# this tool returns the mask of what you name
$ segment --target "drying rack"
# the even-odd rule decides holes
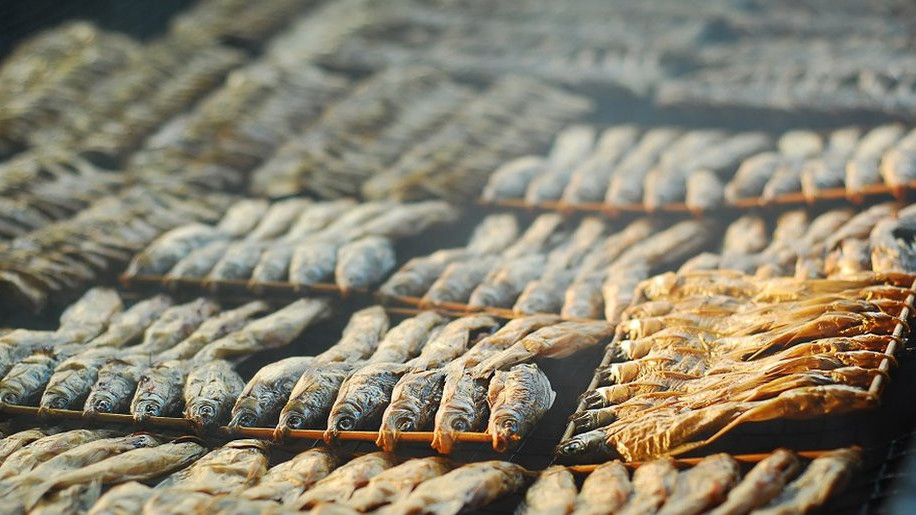
[[[884,183],[869,185],[854,193],[848,192],[845,187],[832,188],[820,190],[816,197],[807,195],[800,191],[780,195],[770,199],[755,197],[742,198],[734,202],[727,202],[713,210],[693,210],[684,203],[672,203],[659,206],[651,211],[642,203],[612,205],[600,202],[588,203],[568,203],[561,201],[549,201],[532,204],[520,198],[513,198],[493,200],[479,200],[480,205],[516,209],[552,211],[563,213],[581,213],[602,214],[613,219],[624,214],[651,214],[658,213],[681,214],[691,214],[698,217],[713,213],[747,210],[762,207],[813,205],[827,202],[844,201],[857,205],[880,199],[894,199],[901,200],[906,199],[910,191],[916,190],[916,181],[912,181],[904,186],[892,187]]]
[[[232,279],[210,280],[203,278],[168,278],[156,275],[143,275],[133,276],[121,275],[118,280],[125,289],[154,289],[166,291],[175,290],[187,291],[191,290],[217,296],[229,293],[240,293],[252,298],[261,298],[279,295],[286,297],[298,297],[310,294],[323,295],[327,296],[331,295],[347,298],[351,296],[365,296],[369,294],[369,289],[363,288],[354,288],[345,292],[337,285],[333,283],[318,283],[310,285],[302,285],[284,282],[255,282],[245,279]]]
[[[429,303],[418,297],[383,295],[385,294],[377,294],[379,304],[384,306],[388,312],[406,315],[415,315],[425,311],[431,310],[439,312],[445,315],[457,317],[481,313],[488,314],[500,319],[509,320],[531,316],[550,315],[559,315],[555,313],[524,313],[506,308],[470,306],[466,304],[449,302],[435,303]],[[581,321],[592,322],[605,320],[597,319],[587,319],[568,317],[560,317],[565,321]]]
[[[875,375],[869,386],[868,393],[872,398],[880,398],[887,384],[888,374],[902,343],[907,329],[905,321],[909,320],[913,314],[914,306],[916,302],[916,278],[908,274],[906,278],[910,280],[909,293],[899,316],[899,320],[891,334],[893,337],[885,348],[883,358],[877,368],[881,373]],[[599,386],[601,378],[601,371],[612,364],[614,357],[613,351],[623,336],[619,332],[608,346],[600,363],[594,373],[585,393],[593,391]],[[575,422],[569,421],[560,441],[565,441],[574,435],[575,429]],[[583,399],[578,404],[573,416],[586,410],[586,405]],[[702,458],[681,458],[681,460],[697,460]],[[597,465],[580,465],[586,469]]]

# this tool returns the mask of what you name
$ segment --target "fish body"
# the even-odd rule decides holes
[[[261,257],[263,252],[266,247],[264,243],[256,240],[242,240],[231,243],[225,250],[205,279],[205,283],[210,285],[211,289],[218,288],[221,281],[234,280],[244,280],[250,278]]]
[[[572,513],[579,515],[594,515],[617,512],[627,502],[633,492],[633,488],[627,468],[619,461],[611,461],[600,465],[593,470],[583,482],[581,490],[578,495],[575,508]]]
[[[457,211],[445,201],[437,200],[425,201],[398,205],[377,217],[367,222],[351,233],[352,237],[378,236],[393,239],[400,239],[419,234],[431,226],[455,221],[458,216]]]
[[[55,369],[42,395],[39,405],[39,411],[51,409],[66,409],[81,406],[98,378],[99,369],[109,360],[117,357],[117,349],[104,348],[94,349],[76,355],[61,362]]]
[[[251,317],[269,309],[269,305],[263,301],[253,301],[231,310],[222,311],[215,316],[204,321],[199,325],[197,329],[181,342],[167,350],[157,355],[157,361],[162,362],[187,359],[192,357],[205,346],[214,341],[240,329],[247,324]]]
[[[543,313],[554,313],[560,311],[564,304],[566,290],[573,278],[573,273],[567,270],[546,272],[540,279],[529,283],[520,293],[512,309],[517,312],[526,314]]]
[[[477,430],[485,424],[489,415],[489,407],[487,403],[488,378],[475,378],[462,364],[453,362],[446,369],[446,376],[443,385],[440,403],[435,415],[434,433],[432,447],[442,454],[450,454],[453,449],[457,433]]]
[[[61,361],[83,349],[82,345],[76,344],[71,346],[62,346],[53,351],[39,351],[21,360],[13,366],[0,382],[0,403],[11,405],[31,405],[39,400],[55,369]]]
[[[784,514],[809,512],[825,504],[832,494],[846,487],[851,480],[854,472],[862,463],[862,453],[860,449],[853,448],[830,451],[812,461],[801,475],[789,484],[773,499],[765,506],[757,509],[754,513],[767,514]]]
[[[175,472],[163,480],[156,486],[156,490],[179,490],[187,492],[198,492],[214,495],[228,495],[238,493],[254,485],[267,471],[268,453],[268,444],[262,440],[250,439],[241,439],[231,441],[205,455],[186,468]]]
[[[487,201],[491,201],[512,198],[522,198],[532,180],[545,171],[546,162],[543,158],[536,156],[523,156],[503,164],[492,173],[481,197]]]
[[[270,204],[264,199],[242,199],[232,204],[217,225],[217,229],[233,238],[240,238],[251,232],[267,212]]]
[[[604,315],[604,302],[602,292],[602,285],[604,278],[602,274],[597,273],[590,276],[576,278],[569,284],[564,293],[563,304],[560,311],[562,317],[569,319],[598,319]]]
[[[224,424],[228,421],[233,404],[243,389],[245,384],[229,363],[223,360],[214,360],[207,363],[195,365],[190,371],[185,385],[183,395],[185,404],[184,417],[192,421],[199,429],[209,429]]]
[[[143,370],[139,376],[136,391],[131,401],[130,412],[137,423],[142,423],[154,416],[177,416],[181,411],[183,404],[183,390],[190,367],[187,361],[170,360],[158,363]]]
[[[91,389],[84,404],[83,411],[83,417],[92,417],[100,413],[118,413],[127,411],[136,391],[138,382],[141,374],[148,366],[142,357],[138,359],[127,358],[111,360],[99,369],[97,380]]]
[[[320,503],[343,503],[350,499],[354,492],[367,484],[374,477],[397,464],[399,460],[396,456],[381,452],[375,452],[358,457],[339,467],[307,490],[295,501],[294,506],[300,509],[311,508]]]
[[[316,359],[321,362],[349,361],[365,359],[374,353],[389,327],[389,318],[382,306],[375,306],[355,312],[351,317],[343,331],[340,340],[328,350],[320,354]]]
[[[553,404],[556,394],[551,388],[549,381],[535,364],[520,364],[507,371],[497,371],[491,380],[487,396],[487,400],[490,410],[490,416],[488,424],[488,431],[492,436],[494,449],[502,453],[511,445],[526,436],[534,426]]]
[[[298,245],[294,248],[290,259],[288,277],[291,284],[309,286],[314,284],[328,281],[331,277],[337,264],[338,252],[341,246],[341,242],[335,239],[325,238],[312,240]]]
[[[267,240],[281,236],[288,231],[290,227],[301,215],[306,210],[311,207],[311,201],[304,198],[291,198],[285,200],[274,202],[260,220],[257,226],[246,235],[247,240],[258,241]]]
[[[447,303],[462,303],[467,301],[474,290],[485,278],[499,261],[496,256],[484,256],[476,259],[455,262],[448,265],[423,296],[423,302],[432,305]]]
[[[564,220],[558,213],[546,213],[537,217],[517,240],[503,250],[502,257],[508,260],[543,253],[556,243],[556,239],[562,235],[560,231]]]
[[[691,211],[700,213],[714,209],[722,205],[725,199],[724,194],[725,186],[720,178],[713,172],[707,169],[701,169],[691,172],[687,179],[686,183],[685,204]]]
[[[137,338],[167,310],[172,304],[172,300],[164,295],[158,295],[139,302],[128,309],[115,315],[106,331],[91,341],[89,345],[93,347],[122,347]]]
[[[392,296],[421,297],[435,282],[450,264],[465,259],[471,255],[468,250],[461,248],[439,250],[429,255],[413,258],[392,275],[379,289],[382,294]]]
[[[171,283],[178,279],[193,279],[202,280],[209,274],[221,260],[231,246],[231,242],[227,240],[218,240],[209,243],[203,247],[195,249],[176,263],[163,278],[165,282]]]
[[[0,439],[0,465],[12,454],[35,441],[50,435],[60,432],[60,428],[55,427],[44,429],[30,429],[17,432]]]
[[[166,309],[158,319],[150,325],[144,333],[143,342],[128,349],[131,354],[148,354],[155,355],[171,348],[192,334],[206,319],[219,312],[219,304],[203,297],[189,303],[174,306]]]
[[[499,307],[506,308],[511,307],[528,283],[539,277],[543,272],[546,261],[545,255],[532,255],[506,261],[493,269],[481,283],[474,288],[468,300],[468,305],[474,307]]]
[[[446,322],[446,318],[433,311],[424,311],[416,316],[406,319],[388,331],[368,361],[370,363],[402,363],[416,356],[427,342],[435,328]]]
[[[528,334],[516,343],[500,352],[488,358],[475,367],[474,372],[475,377],[485,377],[496,370],[527,361],[535,357],[562,358],[585,348],[595,345],[612,337],[614,330],[614,325],[599,321],[567,321],[542,327]]]
[[[730,490],[724,502],[709,512],[716,515],[747,513],[756,508],[764,505],[780,493],[788,482],[796,475],[800,467],[799,459],[790,451],[783,449],[777,449],[754,466],[735,487]]]
[[[114,487],[100,497],[87,513],[94,515],[118,515],[132,513],[140,513],[143,505],[154,492],[152,488],[136,481],[131,481]]]
[[[415,487],[425,481],[442,475],[450,471],[453,467],[452,463],[442,458],[430,457],[431,458],[412,459],[383,471],[369,480],[367,485],[355,491],[345,505],[361,512],[367,512],[388,504],[395,503],[409,495]]]
[[[45,436],[18,450],[9,455],[0,466],[0,479],[7,479],[26,474],[50,459],[78,446],[95,440],[117,436],[116,432],[108,430],[98,430],[78,429]]]
[[[670,459],[659,459],[643,464],[634,472],[632,480],[633,488],[633,494],[619,512],[628,515],[633,515],[656,512],[672,493],[677,482],[678,472]]]
[[[726,201],[733,204],[743,199],[761,196],[767,182],[784,160],[784,156],[774,152],[764,152],[750,157],[741,163],[730,182],[726,185],[725,192]]]
[[[440,332],[429,340],[423,348],[418,357],[408,363],[413,370],[420,371],[443,366],[464,353],[473,333],[483,330],[491,330],[499,325],[496,320],[488,315],[476,314],[459,318],[445,325]]]
[[[428,424],[432,422],[437,408],[441,400],[443,383],[446,373],[442,368],[424,371],[406,373],[398,382],[392,391],[391,400],[382,417],[376,444],[385,451],[391,452],[395,449],[401,432],[420,431],[425,429]]]
[[[326,421],[343,383],[360,364],[352,362],[333,362],[310,367],[303,372],[295,384],[285,405],[280,412],[279,421],[274,434],[275,439],[283,440],[291,429],[305,429],[318,427],[322,422]]]
[[[313,485],[326,477],[343,462],[341,457],[329,448],[323,447],[314,447],[298,454],[288,461],[279,464],[269,469],[257,484],[243,491],[239,495],[245,498],[255,500],[271,500],[286,504],[292,502]]]
[[[228,236],[217,228],[197,223],[183,226],[170,230],[155,240],[132,260],[125,273],[128,277],[147,275],[163,275],[173,268],[180,260],[194,250],[219,239],[226,239]]]
[[[516,239],[519,230],[517,218],[511,213],[489,214],[475,228],[465,248],[469,253],[480,255],[496,254],[506,249]]]
[[[378,283],[390,272],[394,269],[396,262],[395,250],[390,239],[377,236],[368,236],[344,245],[338,252],[335,270],[335,280],[342,293],[355,289],[365,289]]]
[[[284,241],[297,241],[305,237],[310,236],[326,228],[342,215],[354,207],[355,203],[352,199],[340,199],[330,201],[310,203],[306,208],[293,223],[289,229],[283,237]]]
[[[245,427],[258,427],[258,424],[265,424],[277,418],[282,407],[287,401],[294,386],[303,373],[311,367],[315,361],[313,357],[291,357],[273,363],[261,368],[244,387],[234,404],[228,428]]]
[[[324,437],[326,441],[333,441],[339,431],[349,431],[374,426],[378,423],[385,408],[390,402],[392,390],[403,375],[409,371],[409,367],[401,363],[374,363],[359,369],[344,381],[329,414],[326,431]]]
[[[689,470],[680,472],[673,490],[670,496],[658,512],[661,515],[687,515],[705,513],[711,508],[723,502],[732,488],[737,484],[740,476],[739,464],[727,454],[716,454],[705,458]]]
[[[576,504],[578,490],[572,473],[563,466],[555,466],[542,471],[535,482],[529,487],[526,493],[523,506],[519,511],[524,514],[563,515],[571,513]]]

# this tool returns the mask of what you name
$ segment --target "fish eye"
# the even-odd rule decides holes
[[[397,429],[401,431],[413,431],[415,427],[414,422],[411,418],[407,417],[403,417],[398,419],[395,425],[396,425]]]
[[[17,394],[10,392],[8,392],[2,395],[2,402],[6,404],[15,404],[18,400],[18,395],[15,395]]]
[[[95,406],[96,410],[102,412],[107,412],[111,409],[111,405],[109,401],[104,399],[96,401]]]
[[[451,424],[452,429],[459,432],[466,432],[470,430],[470,424],[466,420],[462,419],[455,419]]]
[[[293,429],[301,429],[304,424],[304,420],[302,417],[295,415],[289,415],[286,420],[286,426]]]
[[[148,403],[143,406],[142,411],[147,414],[155,416],[160,412],[159,406],[153,403]]]
[[[250,427],[255,423],[255,419],[254,415],[249,413],[245,413],[240,416],[238,420],[238,425],[243,426]]]
[[[209,404],[205,404],[200,406],[197,411],[200,416],[207,417],[211,417],[215,415],[215,409],[211,406]]]
[[[505,430],[512,433],[518,433],[518,424],[516,420],[512,419],[505,419],[501,422],[500,426]]]
[[[67,398],[62,397],[55,397],[49,404],[50,408],[55,409],[63,409],[67,407],[69,403]]]
[[[335,424],[338,430],[347,431],[353,430],[356,425],[356,421],[353,417],[349,416],[342,416],[337,420],[336,424]]]

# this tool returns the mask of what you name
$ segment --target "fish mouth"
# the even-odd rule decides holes
[[[114,404],[110,398],[104,397],[97,398],[90,398],[86,403],[83,413],[84,416],[93,416],[102,413],[111,413],[114,408]]]
[[[219,413],[218,407],[214,404],[207,402],[205,403],[199,403],[189,407],[188,412],[188,418],[199,428],[210,428],[217,425]]]
[[[561,456],[569,457],[577,455],[585,451],[586,449],[586,444],[576,437],[565,442],[561,442],[556,449],[556,453]]]
[[[44,396],[41,402],[39,411],[45,411],[53,409],[67,409],[71,403],[70,397],[62,393],[46,391]]]
[[[9,386],[7,386],[0,391],[0,404],[9,405],[15,405],[20,402],[20,400],[22,397],[22,392],[14,389]]]
[[[493,448],[498,452],[505,452],[514,443],[519,440],[518,427],[518,422],[511,418],[505,418],[495,420],[493,435]]]
[[[159,417],[162,413],[162,405],[155,401],[142,401],[137,404],[133,412],[134,419],[138,422],[142,422],[154,417]]]
[[[241,410],[235,414],[230,422],[229,421],[228,428],[235,429],[243,427],[254,427],[258,422],[258,417],[256,413],[248,410]]]

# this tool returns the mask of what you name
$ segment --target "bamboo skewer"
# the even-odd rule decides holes
[[[215,288],[216,292],[227,289],[237,290],[243,290],[255,296],[267,296],[271,294],[301,295],[310,293],[321,294],[334,294],[345,297],[339,286],[332,283],[318,283],[310,285],[301,285],[283,282],[255,282],[245,279],[222,279],[218,280],[181,278],[170,279],[166,280],[164,276],[121,276],[118,281],[126,288],[155,287],[165,288],[176,287],[187,287],[200,289]],[[368,295],[369,289],[355,288],[348,291],[346,297],[352,294],[361,295]]]

